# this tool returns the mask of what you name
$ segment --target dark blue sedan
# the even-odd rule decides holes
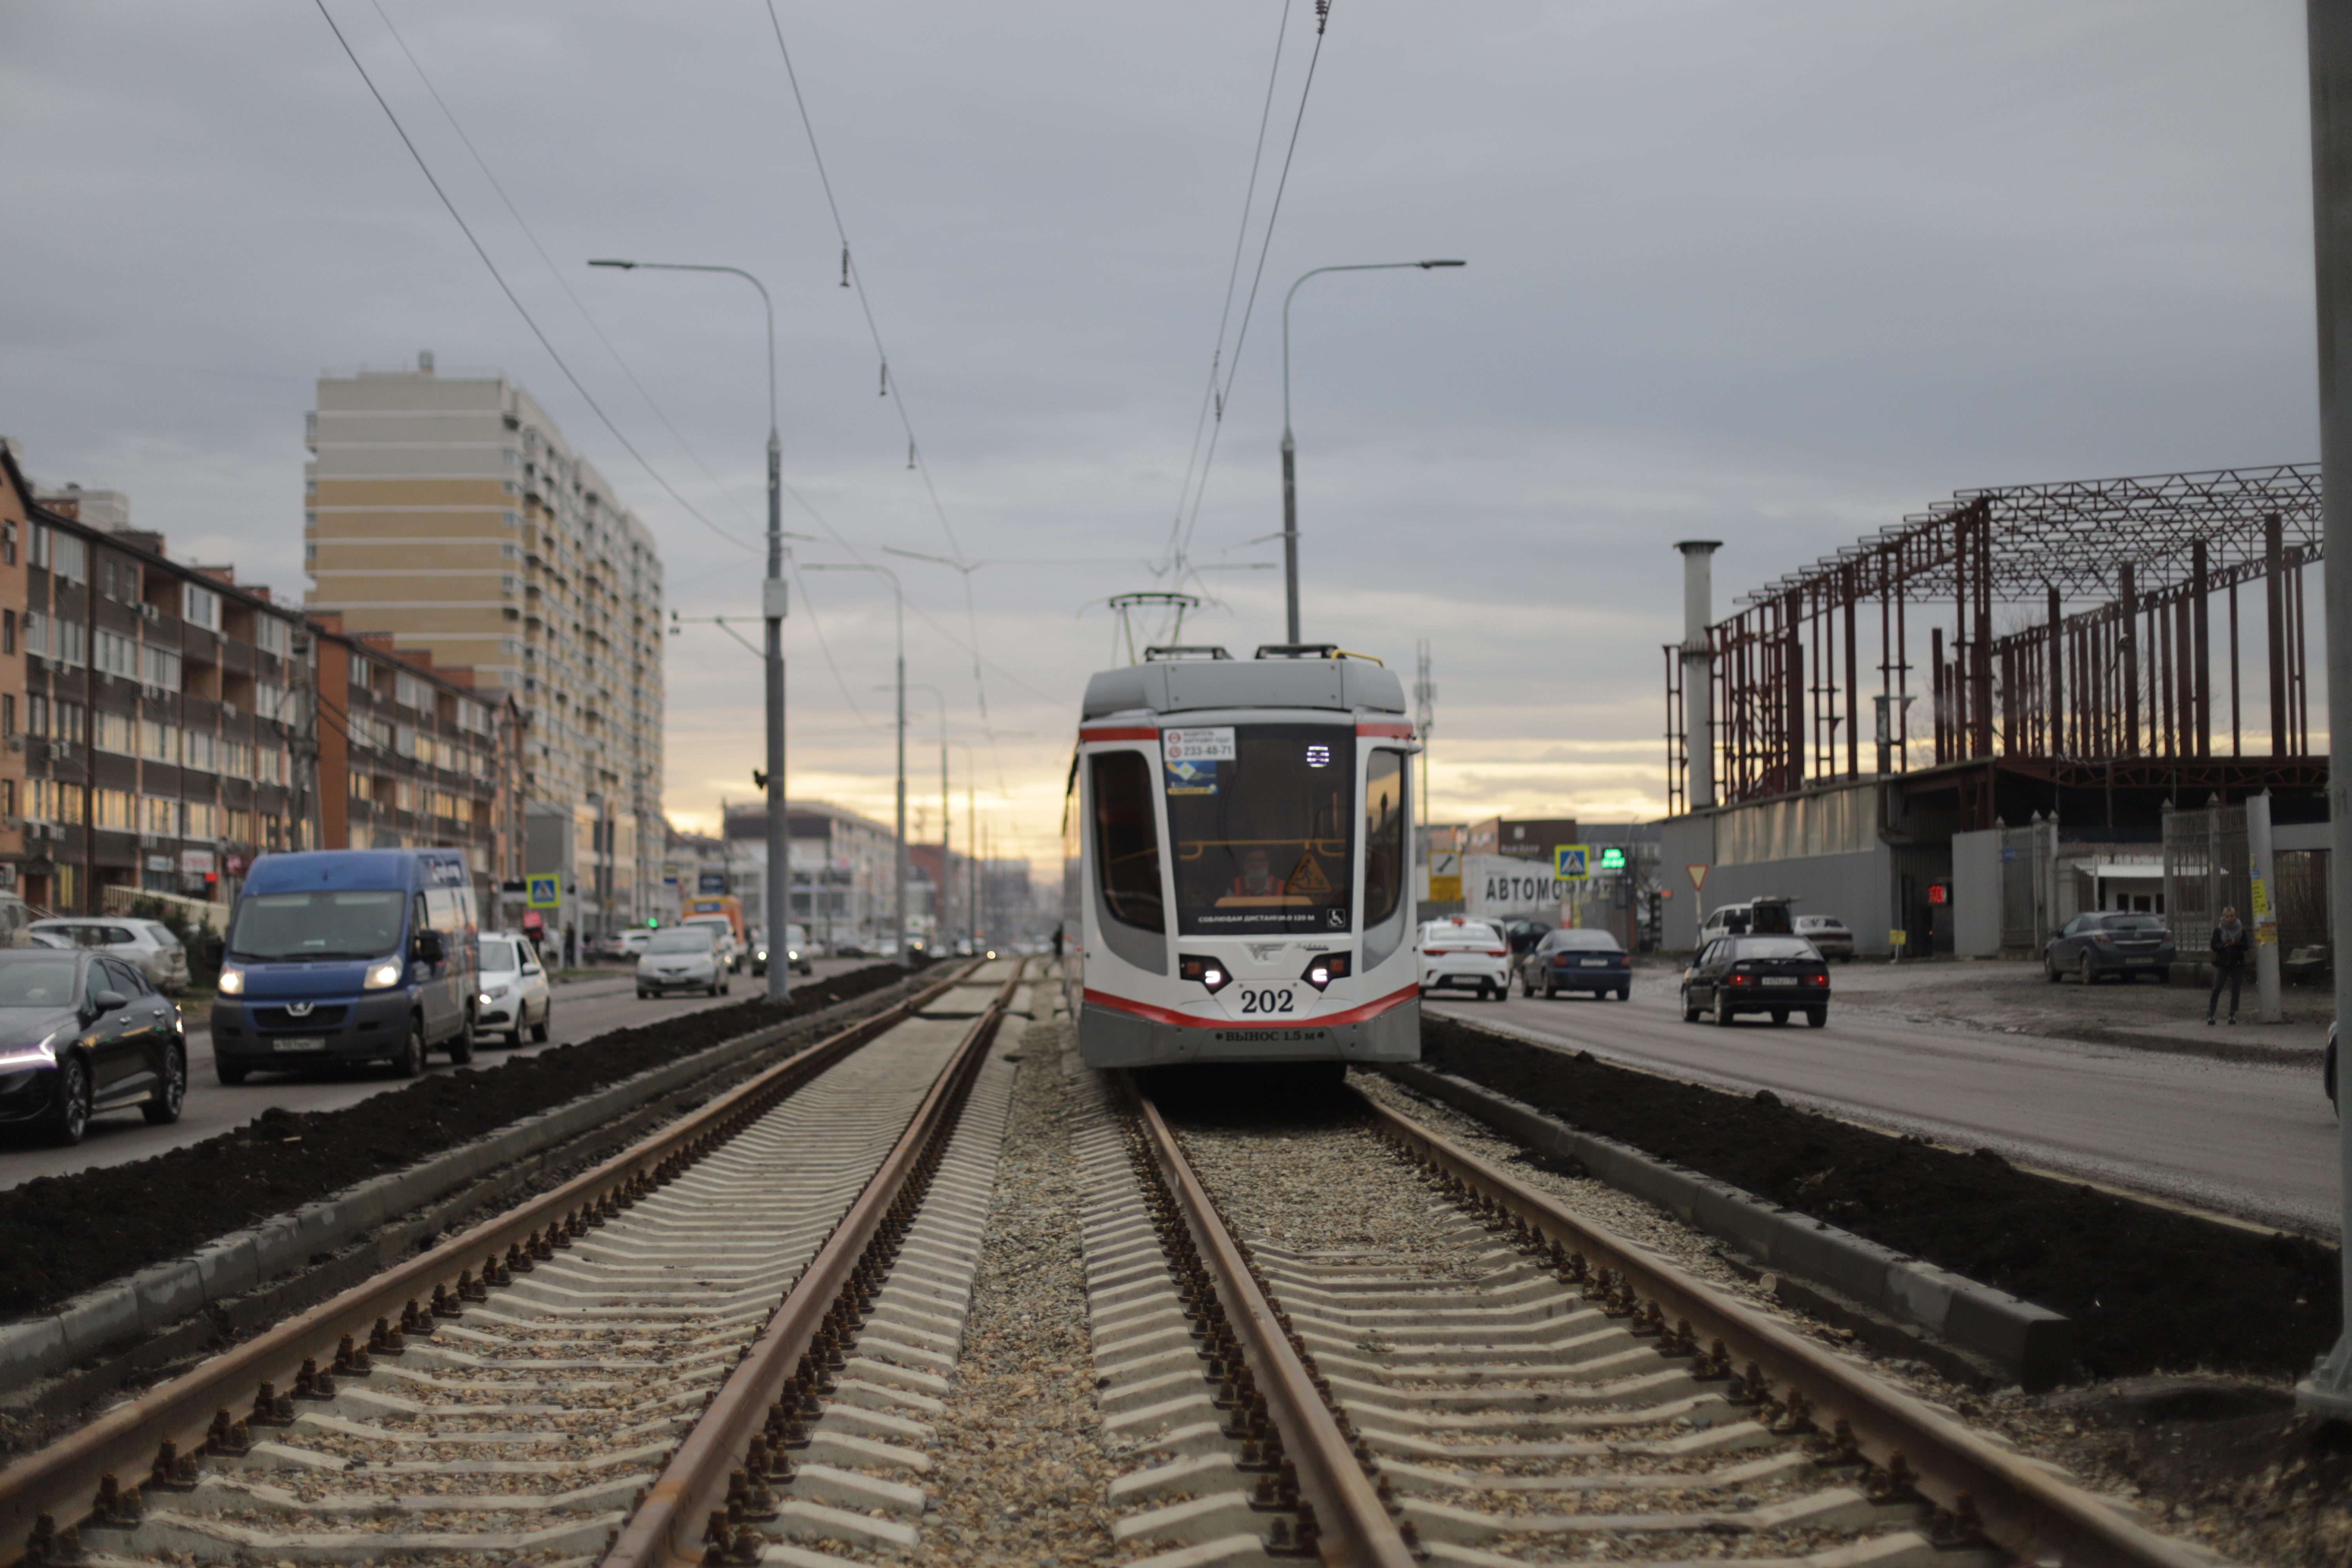
[[[1630,999],[1632,978],[1630,960],[1618,939],[1606,931],[1595,929],[1557,929],[1547,933],[1519,962],[1519,977],[1523,994],[1550,998],[1564,991],[1586,991],[1604,996],[1612,993],[1621,1000]]]

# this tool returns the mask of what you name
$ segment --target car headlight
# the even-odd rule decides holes
[[[389,988],[399,984],[406,967],[401,961],[395,958],[383,961],[369,966],[363,978],[363,989],[372,990]]]
[[[764,962],[768,960],[769,954],[766,948],[762,947],[756,950],[755,954],[756,961]]]
[[[54,1031],[32,1046],[10,1047],[0,1051],[0,1071],[19,1070],[29,1068],[50,1067],[55,1065],[55,1045],[68,1030]]]
[[[510,988],[508,984],[499,984],[488,987],[483,991],[480,999],[485,1004],[496,1001],[507,995]]]
[[[245,977],[242,971],[233,967],[224,966],[219,973],[216,984],[217,994],[224,995],[240,995],[245,990]]]

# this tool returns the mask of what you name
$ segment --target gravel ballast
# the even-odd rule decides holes
[[[959,1365],[938,1428],[923,1546],[924,1562],[962,1565],[1079,1564],[1106,1562],[1114,1556],[1103,1500],[1114,1471],[1097,1437],[1075,1163],[1068,1131],[1068,1090],[1059,1068],[1067,1023],[1045,1021],[1055,993],[1043,984],[1030,990],[1039,1018],[1024,1032],[1012,1119],[984,1236]]]

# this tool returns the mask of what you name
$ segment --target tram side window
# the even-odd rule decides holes
[[[1399,905],[1403,887],[1408,816],[1404,797],[1404,773],[1402,753],[1381,750],[1370,752],[1366,770],[1364,790],[1365,820],[1364,925],[1368,929],[1391,918]]]
[[[1159,843],[1150,764],[1139,752],[1097,753],[1091,760],[1097,875],[1102,894],[1111,914],[1123,923],[1151,931],[1164,931]]]

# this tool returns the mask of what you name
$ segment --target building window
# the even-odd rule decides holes
[[[182,660],[180,653],[149,645],[142,644],[142,679],[144,683],[175,694],[182,689]]]
[[[17,524],[13,521],[0,521],[0,563],[15,565],[17,559]]]
[[[12,609],[0,611],[0,654],[14,655],[16,651],[16,612]]]
[[[185,804],[184,837],[195,839],[215,839],[218,836],[219,809],[214,803],[191,801]]]
[[[283,658],[289,657],[290,649],[290,624],[277,616],[265,614],[255,616],[254,638],[256,646],[263,651]]]
[[[97,827],[134,832],[136,797],[127,791],[100,789],[97,793]]]
[[[176,726],[155,720],[142,720],[140,723],[142,757],[149,761],[177,765],[180,760],[179,731]]]
[[[394,700],[400,705],[417,710],[428,710],[431,705],[431,697],[424,682],[414,676],[404,672],[395,673],[394,689]]]
[[[130,755],[136,755],[138,751],[138,738],[135,721],[128,715],[100,710],[97,715],[95,744],[98,749]]]
[[[221,630],[221,597],[216,592],[192,583],[184,583],[182,586],[182,616],[188,624],[215,632]]]
[[[95,632],[93,641],[96,668],[103,673],[136,679],[139,676],[138,657],[138,643],[131,637],[101,628]]]
[[[219,742],[216,735],[208,731],[189,730],[182,733],[182,766],[206,772],[218,772]]]

